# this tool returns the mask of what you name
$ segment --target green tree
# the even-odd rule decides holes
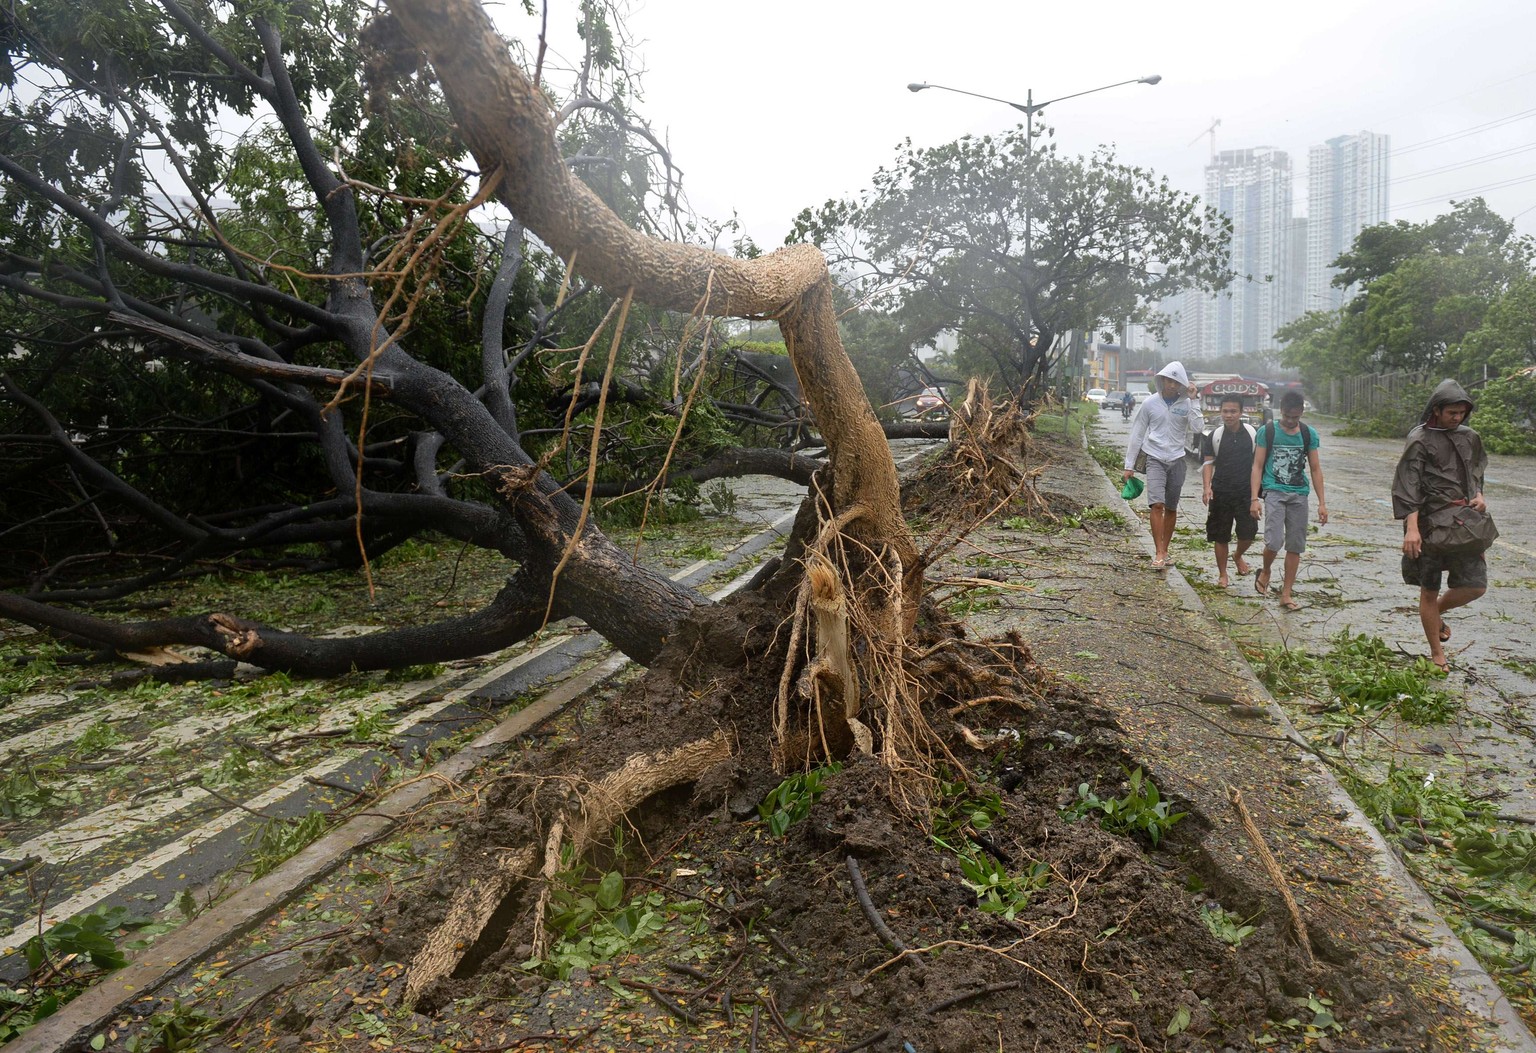
[[[1093,331],[1129,319],[1159,328],[1164,321],[1150,306],[1183,288],[1221,289],[1229,279],[1224,262],[1230,224],[1149,171],[1120,164],[1107,147],[1088,158],[1063,158],[1051,147],[1033,147],[1021,127],[998,137],[968,137],[928,150],[902,145],[893,164],[874,173],[872,188],[857,199],[835,201],[801,212],[790,240],[808,240],[826,248],[852,278],[854,298],[896,318],[910,349],[946,327],[960,331],[959,367],[972,374],[993,376],[1010,390],[1038,392],[1070,329]]]
[[[1451,373],[1471,380],[1496,359],[1500,368],[1520,364],[1508,349],[1529,345],[1521,343],[1519,309],[1529,295],[1521,291],[1530,279],[1535,246],[1478,199],[1456,203],[1450,212],[1422,224],[1403,221],[1363,229],[1351,249],[1338,258],[1335,286],[1359,288],[1337,317],[1309,315],[1276,333],[1278,339],[1289,342],[1282,357],[1286,365],[1297,367],[1310,382],[1363,373],[1403,371]],[[1485,337],[1470,340],[1493,314],[1499,319]],[[1507,308],[1498,307],[1508,295],[1515,297]]]

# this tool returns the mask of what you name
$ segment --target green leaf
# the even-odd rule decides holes
[[[622,874],[616,871],[611,871],[604,874],[599,884],[596,896],[597,907],[602,910],[613,910],[622,903],[625,885]]]
[[[1175,1013],[1165,1032],[1169,1037],[1182,1033],[1189,1025],[1191,1017],[1188,1009],[1181,1006]]]

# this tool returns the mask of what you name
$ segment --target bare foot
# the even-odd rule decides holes
[[[1226,575],[1223,575],[1218,578],[1217,584],[1219,588],[1225,589],[1229,587],[1230,581]]]
[[[1235,562],[1235,566],[1239,576],[1246,577],[1252,568],[1249,564],[1241,558],[1237,558]]]

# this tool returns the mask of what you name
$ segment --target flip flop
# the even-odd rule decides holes
[[[1452,635],[1451,628],[1442,620],[1440,624],[1438,635],[1439,639],[1442,643],[1447,642],[1451,639]]]
[[[1162,570],[1167,569],[1168,564],[1166,558],[1154,558],[1151,563],[1152,568],[1155,570]]]
[[[1302,605],[1293,598],[1280,600],[1280,606],[1289,611],[1297,611],[1302,609]]]
[[[1430,660],[1436,671],[1435,675],[1442,677],[1448,676],[1450,668],[1450,663],[1448,658],[1437,661],[1432,658]]]
[[[1261,596],[1267,596],[1270,582],[1269,577],[1261,570],[1255,572],[1255,591]]]

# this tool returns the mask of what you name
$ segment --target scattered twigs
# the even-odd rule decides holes
[[[1305,880],[1325,884],[1337,886],[1349,886],[1353,884],[1352,880],[1324,873],[1316,872],[1302,866],[1298,865],[1293,868],[1296,874]]]
[[[1512,931],[1477,917],[1469,917],[1469,923],[1474,927],[1485,932],[1503,942],[1513,945],[1517,940],[1517,934]]]
[[[1313,835],[1317,841],[1331,846],[1342,852],[1348,857],[1353,858],[1355,854],[1355,850],[1350,846],[1338,840],[1326,835],[1317,834]]]
[[[18,860],[0,863],[0,877],[5,877],[25,871],[42,862],[42,856],[29,855]]]
[[[305,784],[336,790],[342,792],[353,794],[353,798],[341,806],[343,809],[357,803],[365,798],[376,794],[371,785],[360,788],[337,781],[309,775],[304,775]]]
[[[61,770],[70,773],[81,773],[97,771],[110,770],[121,765],[134,763],[146,756],[150,751],[148,746],[132,754],[118,756],[114,758],[99,761],[79,762],[64,766]]]
[[[1227,786],[1227,796],[1249,839],[1254,846],[1266,871],[1285,905],[1290,916],[1293,929],[1308,967],[1315,967],[1315,960],[1307,928],[1286,881],[1284,874],[1243,801],[1241,793],[1236,787]]]
[[[248,966],[270,957],[288,952],[298,947],[309,943],[356,934],[360,930],[349,926],[329,930],[299,939],[243,959],[223,969],[219,976],[226,979]]]
[[[697,1027],[700,1022],[696,1015],[669,997],[655,986],[639,982],[620,979],[617,981],[624,986],[642,991],[671,1015],[691,1027]]]
[[[922,1015],[931,1016],[955,1006],[989,994],[1018,989],[1022,986],[1022,981],[1009,981],[991,984],[949,998],[922,1009]]]
[[[921,970],[924,964],[919,958],[909,957],[910,953],[907,947],[887,925],[872,902],[856,859],[851,855],[846,858],[846,865],[857,901],[870,924],[885,945],[904,958],[908,958]]]
[[[872,1046],[886,1038],[889,1033],[889,1028],[882,1028],[865,1038],[851,1045],[840,1048],[834,1053],[854,1053]]]

